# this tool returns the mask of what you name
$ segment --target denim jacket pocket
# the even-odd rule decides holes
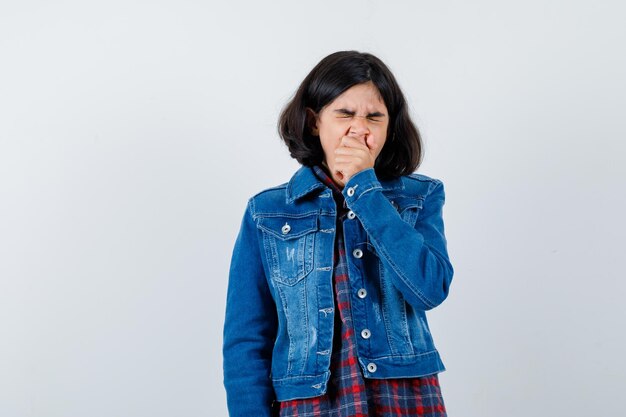
[[[272,280],[282,284],[292,286],[301,280],[312,271],[314,259],[315,233],[318,229],[318,213],[304,215],[286,214],[270,214],[259,217],[258,226],[263,231],[263,244],[266,254]]]
[[[408,223],[412,226],[415,226],[416,221],[423,206],[424,197],[420,196],[410,197],[398,196],[391,199],[392,203],[399,213],[401,217],[404,221]]]

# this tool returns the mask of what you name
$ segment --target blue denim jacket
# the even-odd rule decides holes
[[[269,416],[271,402],[318,396],[326,392],[333,338],[334,306],[332,274],[337,207],[330,189],[317,178],[311,167],[302,166],[287,183],[263,190],[249,199],[232,253],[224,328],[223,351],[224,382],[230,417]],[[352,289],[352,309],[359,363],[366,378],[416,377],[441,372],[445,369],[430,332],[425,313],[445,300],[453,275],[453,268],[448,257],[442,211],[445,199],[442,181],[417,173],[388,180],[378,180],[373,167],[351,176],[342,191],[349,213],[343,221],[345,248],[348,259],[348,274]]]

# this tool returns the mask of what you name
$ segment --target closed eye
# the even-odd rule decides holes
[[[350,118],[354,116],[354,114],[355,113],[344,110],[336,110],[335,112],[337,117],[340,118]]]
[[[344,109],[334,110],[337,119],[349,119],[353,117],[363,117],[363,116],[356,116],[354,112]],[[364,117],[368,120],[372,122],[380,122],[384,121],[385,115],[379,112],[369,114]]]

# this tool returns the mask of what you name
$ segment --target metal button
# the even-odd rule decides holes
[[[369,363],[367,366],[367,370],[372,373],[376,372],[377,368],[376,364],[374,363]]]
[[[357,248],[353,252],[353,256],[357,258],[361,258],[363,254],[362,250]]]
[[[354,212],[350,210],[347,215],[347,216],[349,219],[353,219],[355,218],[355,214]]]
[[[357,293],[358,297],[362,299],[366,297],[367,296],[367,292],[366,289],[362,288],[360,289],[359,289]]]
[[[347,190],[347,195],[349,196],[353,196],[355,191],[353,187],[349,187]]]
[[[282,226],[282,230],[281,228],[283,234],[287,234],[291,230],[291,226],[287,223],[286,222],[284,226]]]
[[[394,208],[398,209],[398,204],[394,201],[392,199],[391,203]]]
[[[369,329],[363,329],[361,332],[361,334],[362,338],[367,339],[369,339],[371,335],[371,333]]]

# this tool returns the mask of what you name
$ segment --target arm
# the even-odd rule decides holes
[[[434,308],[446,299],[453,274],[453,268],[448,257],[442,213],[445,197],[443,183],[439,180],[433,181],[419,214],[414,228],[402,219],[400,215],[383,194],[381,185],[375,174],[374,168],[369,168],[359,172],[350,178],[342,191],[347,205],[358,217],[385,267],[395,273],[390,275],[394,285],[403,295],[406,301],[416,308],[427,310]],[[350,197],[347,190],[354,186],[354,194]]]
[[[232,253],[227,294],[223,341],[223,355],[224,385],[226,390],[229,415],[233,417],[247,417],[252,416],[271,417],[271,405],[275,397],[270,377],[272,352],[277,326],[277,318],[276,307],[268,287],[262,263],[256,225],[251,214],[251,203],[249,200]]]

